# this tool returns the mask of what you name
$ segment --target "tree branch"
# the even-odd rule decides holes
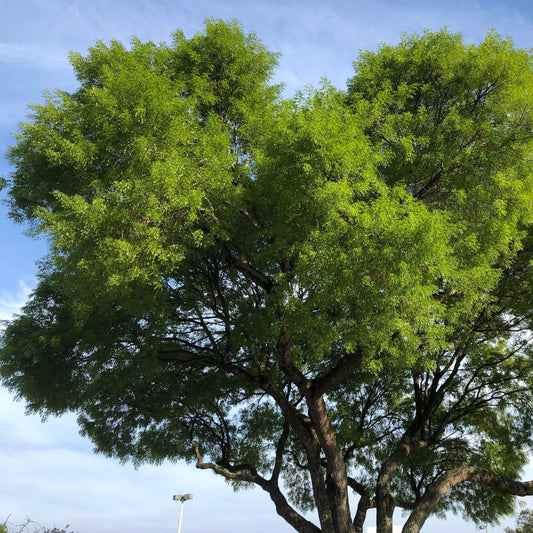
[[[268,483],[264,485],[260,485],[270,496],[271,500],[274,502],[278,515],[280,516],[297,531],[300,533],[321,533],[321,530],[314,524],[301,515],[291,506],[290,506],[282,492],[279,489],[277,483]]]
[[[300,533],[320,533],[320,529],[297,512],[290,506],[282,492],[279,489],[277,476],[267,480],[258,474],[254,468],[254,473],[245,474],[235,471],[236,467],[229,469],[213,463],[204,461],[198,445],[192,436],[192,432],[190,430],[190,441],[196,457],[196,467],[200,469],[209,469],[229,480],[253,483],[259,486],[269,494],[271,499],[275,504],[277,513],[295,529]]]
[[[520,482],[500,475],[487,469],[479,467],[458,467],[447,472],[438,478],[429,486],[413,512],[409,517],[403,529],[403,533],[418,533],[429,516],[444,495],[459,483],[467,481],[487,486],[497,491],[518,496],[522,496],[533,495],[533,481]]]
[[[347,354],[340,359],[338,363],[327,372],[318,378],[314,380],[312,387],[312,397],[317,398],[328,392],[340,383],[344,381],[361,361],[362,359],[362,351],[359,347],[356,352]]]
[[[251,265],[243,254],[227,239],[218,241],[228,263],[233,266],[248,279],[252,281],[264,289],[267,293],[271,292],[274,286],[274,281]]]

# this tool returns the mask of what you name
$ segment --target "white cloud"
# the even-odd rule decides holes
[[[63,69],[69,67],[68,59],[63,50],[49,51],[45,48],[30,44],[28,45],[5,43],[0,43],[0,61],[12,64],[19,65],[23,62],[27,68],[31,64],[40,68],[58,68]]]
[[[130,465],[92,453],[90,443],[78,435],[74,420],[71,416],[54,419],[42,424],[37,416],[22,416],[22,405],[11,401],[7,393],[0,390],[0,425],[2,429],[0,441],[0,463],[2,467],[2,482],[0,486],[0,523],[11,514],[10,522],[20,523],[28,516],[42,524],[62,526],[68,523],[81,533],[128,533],[146,531],[153,533],[165,533],[176,527],[179,507],[172,499],[173,493],[192,492],[195,498],[186,504],[183,527],[192,532],[223,531],[247,532],[251,529],[287,533],[292,530],[274,513],[271,502],[259,489],[236,494],[220,479],[207,472],[197,470],[191,465],[166,463],[160,466],[146,465],[136,470]],[[35,430],[39,437],[30,436]]]
[[[26,301],[31,291],[31,289],[27,283],[23,281],[19,281],[18,285],[18,289],[14,292],[4,290],[0,290],[0,320],[9,320],[13,318],[13,315],[17,314]]]

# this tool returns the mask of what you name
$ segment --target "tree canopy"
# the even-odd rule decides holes
[[[325,84],[287,99],[271,81],[278,57],[237,23],[211,20],[200,34],[188,39],[178,30],[171,44],[98,42],[85,55],[72,54],[71,59],[80,87],[73,93],[57,91],[32,110],[8,154],[14,169],[8,180],[11,215],[49,239],[50,253],[40,264],[39,283],[21,313],[4,330],[0,350],[1,381],[26,402],[29,410],[45,415],[76,411],[82,431],[103,454],[140,463],[184,459],[222,476],[235,485],[257,485],[269,494],[278,513],[300,533],[361,533],[368,509],[376,509],[379,533],[391,533],[394,508],[407,512],[404,533],[417,533],[429,515],[460,510],[467,519],[486,522],[512,512],[514,495],[533,494],[533,483],[519,480],[533,442],[533,362],[531,357],[533,240],[532,109],[533,79],[530,54],[492,32],[478,45],[465,44],[460,35],[445,30],[403,37],[399,44],[360,54],[345,91]],[[319,524],[312,523],[304,511],[316,508]],[[350,509],[349,493],[358,495],[356,509]]]

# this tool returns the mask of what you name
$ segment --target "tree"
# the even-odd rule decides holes
[[[26,518],[24,522],[19,524],[15,524],[6,520],[0,526],[0,533],[75,533],[68,530],[69,526],[68,524],[63,528],[60,529],[54,526],[53,528],[47,528],[28,518]]]
[[[533,533],[533,511],[529,509],[522,509],[518,515],[517,520],[517,525],[515,529],[509,528],[505,528],[505,533]]]
[[[9,154],[14,167],[9,184],[12,216],[49,238],[50,253],[40,266],[39,283],[19,317],[8,324],[2,337],[0,370],[4,384],[26,401],[29,410],[45,415],[77,411],[82,431],[103,454],[137,462],[185,459],[234,483],[258,486],[269,494],[279,515],[301,533],[361,533],[367,510],[376,508],[379,533],[391,533],[394,508],[406,510],[405,533],[417,533],[429,515],[459,509],[473,521],[494,521],[513,510],[513,495],[533,494],[533,482],[518,481],[533,440],[533,367],[530,344],[533,243],[531,56],[492,32],[476,47],[447,31],[404,37],[400,43],[360,55],[346,92],[326,85],[283,101],[278,86],[268,85],[277,60],[253,34],[245,34],[237,22],[208,21],[204,32],[189,39],[177,31],[172,45],[97,43],[86,56],[70,57],[81,86],[73,93],[57,92],[33,110]],[[315,507],[320,525],[313,524],[302,511]],[[349,491],[359,495],[357,509],[350,511]]]

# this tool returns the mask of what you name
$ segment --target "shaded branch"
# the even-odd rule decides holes
[[[358,365],[362,359],[362,351],[359,347],[356,352],[347,354],[340,359],[338,363],[327,372],[320,377],[314,380],[312,388],[312,397],[317,398],[328,392],[349,377],[351,373]]]
[[[299,533],[321,533],[321,529],[298,513],[288,502],[276,483],[268,483],[264,485],[260,485],[270,496],[271,499],[275,505],[277,513]]]
[[[190,441],[194,451],[196,459],[196,467],[200,469],[209,469],[229,480],[253,483],[259,486],[269,494],[271,499],[275,505],[277,513],[297,531],[300,533],[320,533],[320,529],[297,512],[289,503],[279,488],[277,476],[273,476],[269,481],[259,475],[254,468],[252,473],[246,474],[236,471],[236,469],[245,465],[236,466],[229,469],[220,465],[204,461],[198,445],[192,436],[192,432],[190,432]]]
[[[271,292],[274,286],[274,281],[266,275],[255,268],[250,264],[242,252],[235,247],[228,239],[224,240],[217,240],[224,253],[227,262],[234,267],[249,280],[255,283],[265,290],[268,294]]]
[[[204,462],[203,458],[198,445],[191,436],[190,441],[194,451],[196,459],[196,468],[201,469],[208,469],[225,478],[232,481],[245,482],[258,484],[267,483],[265,479],[258,475],[257,470],[253,473],[245,474],[238,471],[234,468],[230,470],[218,464],[210,462]]]
[[[284,419],[282,432],[276,447],[276,455],[275,459],[274,466],[271,477],[271,482],[276,482],[279,478],[283,464],[283,458],[285,451],[285,447],[288,438],[290,434],[290,425],[286,416]]]
[[[496,491],[517,496],[524,496],[533,495],[533,481],[520,482],[500,475],[487,469],[479,467],[458,467],[447,472],[435,480],[427,489],[424,495],[407,521],[403,529],[403,533],[418,533],[421,528],[440,500],[456,485],[463,482],[471,482],[480,484],[488,487]]]

